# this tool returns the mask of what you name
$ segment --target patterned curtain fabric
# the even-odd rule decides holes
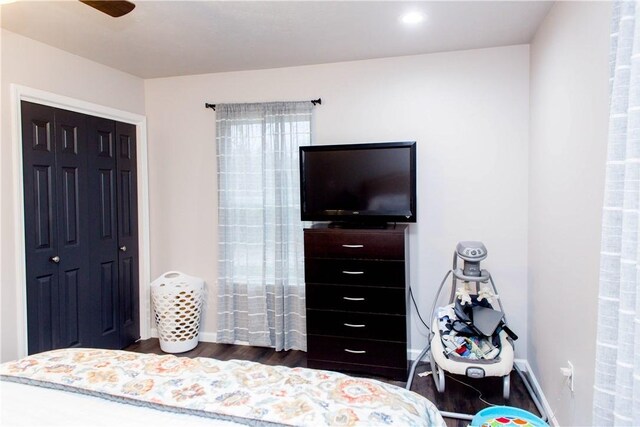
[[[640,253],[640,225],[639,220],[640,198],[640,7],[636,1],[621,1],[614,4],[611,37],[610,66],[610,111],[607,167],[603,219],[595,378],[593,424],[598,426],[621,425],[638,425],[640,421],[640,273],[639,269]]]
[[[216,136],[217,149],[219,218],[218,223],[218,342],[273,347],[277,350],[306,349],[306,328],[303,250],[303,224],[300,219],[299,147],[311,144],[312,103],[308,102],[289,103],[237,104],[217,105]]]

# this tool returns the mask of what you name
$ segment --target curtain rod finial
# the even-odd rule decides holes
[[[311,100],[311,102],[314,106],[318,104],[322,105],[322,101],[321,98],[317,98],[319,99]]]
[[[210,108],[214,110],[215,112],[215,109],[216,105],[214,104],[209,103],[205,103],[205,108]]]

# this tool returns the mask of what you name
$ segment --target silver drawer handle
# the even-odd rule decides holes
[[[360,275],[364,274],[364,271],[342,271],[343,274],[354,275]]]
[[[342,247],[347,248],[362,248],[365,246],[361,244],[343,244]]]
[[[355,328],[363,328],[367,326],[364,324],[354,324],[344,323],[344,326]]]
[[[361,350],[356,350],[344,349],[345,352],[356,354],[365,354],[366,352],[367,351]]]
[[[60,257],[58,256],[54,256],[50,258],[50,261],[54,263],[59,263],[60,261]]]
[[[365,301],[365,298],[361,297],[343,297],[344,300],[353,301]]]

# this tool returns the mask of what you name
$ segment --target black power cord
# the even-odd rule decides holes
[[[417,304],[412,291],[412,290],[411,286],[409,289],[409,293],[413,302],[416,312],[417,313],[419,318],[422,323],[427,329],[430,333],[430,328],[428,325],[423,319],[418,308]]]

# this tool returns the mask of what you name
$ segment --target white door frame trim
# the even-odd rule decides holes
[[[139,278],[139,296],[140,332],[142,340],[150,337],[150,303],[149,299],[150,267],[148,175],[148,149],[146,117],[141,115],[120,110],[16,84],[11,84],[11,112],[14,186],[15,226],[16,281],[17,311],[16,319],[18,357],[25,357],[28,352],[27,325],[26,270],[23,171],[23,160],[21,130],[21,114],[20,101],[27,101],[128,123],[136,125],[137,147],[138,208]]]

